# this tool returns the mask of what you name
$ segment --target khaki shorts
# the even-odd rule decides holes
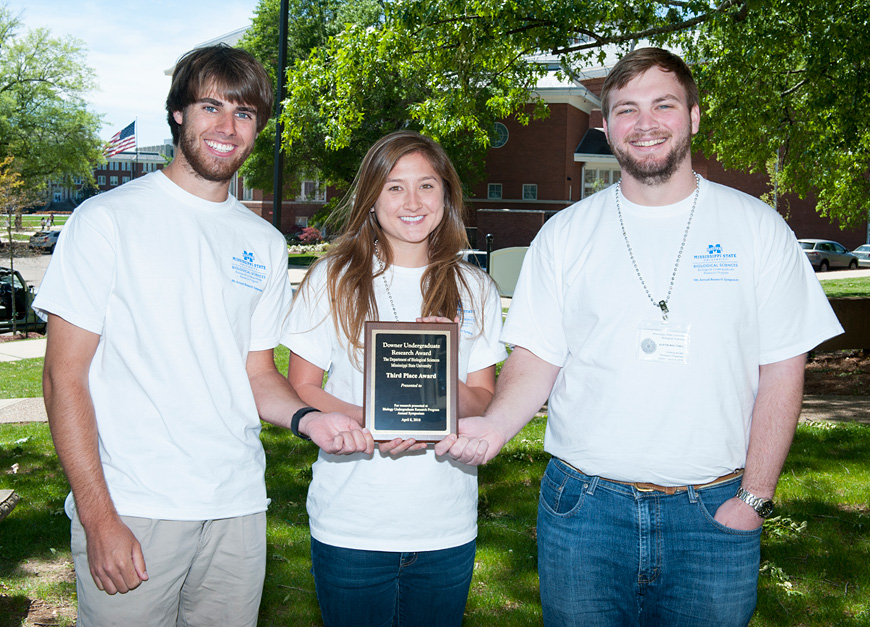
[[[98,589],[89,571],[85,535],[77,514],[71,523],[71,545],[77,578],[78,627],[135,627],[256,626],[265,572],[266,540],[266,512],[247,516],[205,521],[171,521],[121,516],[122,520],[130,529],[141,544],[149,579],[127,593],[110,595]]]

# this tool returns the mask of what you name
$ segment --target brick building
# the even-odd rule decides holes
[[[106,163],[95,169],[93,173],[98,192],[107,191],[151,172],[163,169],[174,157],[174,147],[170,142],[162,145],[143,147],[133,151],[125,151],[114,155],[108,159]]]

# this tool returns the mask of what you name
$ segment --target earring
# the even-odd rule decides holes
[[[370,210],[370,213],[374,214],[375,212],[375,208],[373,205]]]

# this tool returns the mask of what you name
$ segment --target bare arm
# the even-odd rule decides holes
[[[288,372],[288,379],[303,400],[315,407],[329,411],[344,413],[354,419],[360,427],[364,426],[363,407],[344,401],[325,391],[322,387],[324,370],[320,368],[291,351]],[[420,450],[426,448],[426,443],[418,443],[412,439],[404,440],[397,438],[389,442],[378,442],[378,449],[385,454],[389,453],[395,456],[409,450]]]
[[[360,426],[364,426],[363,407],[343,401],[328,393],[322,389],[324,370],[320,368],[291,351],[289,360],[288,379],[303,401],[314,407],[326,411],[332,411],[344,413],[357,421]]]
[[[460,417],[475,416],[482,413],[492,399],[495,388],[495,365],[468,374],[466,382],[458,381],[458,401]],[[458,315],[454,320],[439,316],[427,316],[416,318],[417,322],[438,323],[460,323]]]
[[[47,344],[43,377],[44,396],[53,442],[73,492],[79,517],[86,534],[88,559],[91,573],[98,588],[110,594],[132,590],[148,577],[140,544],[117,514],[107,488],[99,455],[97,425],[88,382],[88,372],[101,336],[75,326],[55,315],[49,315]]]
[[[435,452],[440,455],[447,454],[464,463],[475,465],[485,464],[497,455],[504,445],[524,427],[547,400],[561,368],[540,358],[522,347],[516,347],[504,365],[498,380],[494,397],[482,417],[462,418],[459,423],[459,436],[449,436],[436,445]]]
[[[759,386],[753,413],[748,450],[742,487],[757,497],[772,499],[784,463],[789,451],[801,410],[806,354],[759,367]],[[755,529],[764,522],[751,507],[735,497],[722,504],[715,514],[715,519],[722,524],[737,529]]]
[[[289,428],[294,413],[306,405],[296,392],[291,384],[275,368],[273,350],[251,351],[247,357],[246,368],[260,417],[267,422]],[[306,415],[299,424],[299,432],[307,436],[324,451],[333,454],[348,454],[358,452],[373,452],[374,442],[371,434],[365,430],[352,418],[340,413],[313,412]]]
[[[496,384],[495,371],[495,365],[474,372],[468,373],[466,382],[459,382],[458,391],[458,400],[460,417],[477,416],[483,413],[493,398]]]

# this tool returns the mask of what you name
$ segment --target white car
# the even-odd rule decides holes
[[[859,267],[866,268],[870,268],[870,244],[865,244],[860,246],[851,252],[858,258],[858,263]]]
[[[43,231],[35,233],[29,240],[29,245],[31,248],[38,249],[52,253],[56,245],[60,232],[59,230],[54,230],[52,231]]]

